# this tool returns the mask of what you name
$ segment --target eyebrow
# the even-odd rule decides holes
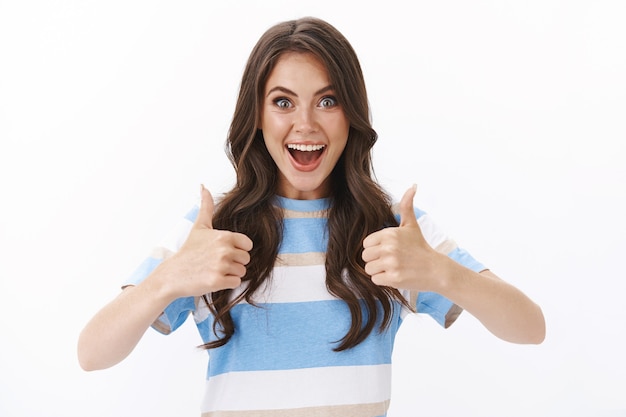
[[[295,97],[299,96],[293,91],[285,87],[279,86],[277,86],[268,91],[266,97],[273,93],[273,92],[278,91],[291,95]],[[319,95],[324,93],[333,89],[332,85],[327,85],[329,86],[324,87],[317,91],[316,91],[314,95]]]

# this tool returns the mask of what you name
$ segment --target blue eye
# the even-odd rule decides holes
[[[328,108],[336,106],[338,104],[336,98],[331,96],[326,96],[321,99],[319,105],[324,108]]]

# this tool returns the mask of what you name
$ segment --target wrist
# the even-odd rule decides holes
[[[455,282],[458,278],[458,264],[446,255],[435,251],[432,272],[433,277],[432,282],[433,287],[430,291],[446,296],[451,292],[455,285]]]
[[[181,275],[176,273],[176,263],[172,262],[172,258],[168,258],[159,264],[145,280],[142,284],[147,292],[149,292],[151,299],[166,305],[172,301],[183,296],[178,288],[174,285],[176,281],[175,277]]]

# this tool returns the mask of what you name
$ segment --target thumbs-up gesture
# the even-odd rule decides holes
[[[253,246],[253,242],[245,234],[213,229],[212,222],[214,207],[213,199],[209,191],[202,186],[201,206],[196,220],[187,239],[180,249],[171,259],[176,265],[172,280],[173,292],[180,296],[199,296],[210,292],[237,287],[241,284],[241,279],[246,273],[246,266],[250,260],[249,252]]]
[[[423,291],[432,288],[434,283],[437,260],[440,255],[428,244],[423,236],[413,209],[413,201],[416,191],[415,185],[406,191],[400,203],[400,214],[401,218],[399,227],[389,227],[373,233],[364,239],[362,257],[365,263],[365,270],[375,284],[397,288]]]

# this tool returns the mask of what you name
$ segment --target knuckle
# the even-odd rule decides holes
[[[380,286],[386,285],[386,284],[383,278],[382,280],[381,274],[377,274],[373,276],[372,277],[372,282],[377,285]]]
[[[388,260],[389,269],[396,271],[400,268],[400,261],[398,257],[396,256],[390,256]]]
[[[244,277],[246,274],[247,270],[244,265],[238,264],[237,269],[237,275],[240,277]]]

